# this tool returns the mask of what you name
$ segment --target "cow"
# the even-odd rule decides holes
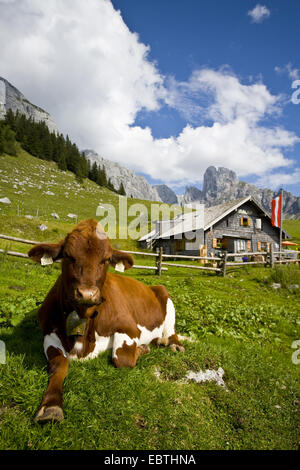
[[[130,254],[114,249],[102,227],[96,220],[90,219],[80,222],[64,239],[55,244],[37,244],[27,253],[31,259],[43,265],[50,264],[54,261],[61,260],[61,274],[47,295],[39,309],[38,316],[44,340],[44,351],[48,361],[49,382],[34,420],[39,423],[63,420],[63,383],[68,371],[69,361],[73,359],[84,360],[97,357],[99,353],[112,349],[112,361],[115,367],[134,367],[139,357],[149,351],[149,344],[168,346],[174,351],[185,351],[175,331],[175,308],[165,286],[148,286],[130,277],[107,271],[110,265],[121,272],[133,267],[134,261]]]

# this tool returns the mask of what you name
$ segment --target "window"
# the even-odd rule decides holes
[[[270,243],[268,242],[257,242],[257,247],[258,251],[270,252]]]
[[[222,249],[223,247],[223,240],[224,242],[223,238],[214,238],[212,241],[212,248]]]
[[[270,243],[266,242],[261,242],[261,250],[259,251],[269,252],[270,250]]]
[[[235,241],[235,250],[238,252],[245,252],[246,250],[246,240],[240,239]]]
[[[240,220],[240,224],[241,226],[245,226],[246,227],[251,225],[251,219],[247,217],[241,217]]]

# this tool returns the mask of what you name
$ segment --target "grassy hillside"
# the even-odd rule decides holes
[[[292,241],[300,246],[300,220],[284,220],[283,223],[283,227],[292,237]]]
[[[86,179],[81,185],[76,179],[73,173],[59,170],[54,162],[49,162],[37,159],[20,148],[17,157],[6,155],[0,156],[0,198],[7,197],[12,201],[10,205],[0,204],[0,232],[19,237],[42,241],[54,241],[64,236],[74,227],[75,221],[67,217],[69,213],[78,215],[78,221],[92,217],[96,218],[97,205],[110,204],[114,206],[118,222],[119,206],[119,195]],[[111,237],[112,241],[121,248],[136,249],[138,244],[132,240],[117,240]],[[0,248],[7,247],[8,249],[17,248],[21,251],[27,250],[24,245],[0,241]],[[136,203],[142,203],[148,210],[149,215],[148,224],[150,223],[150,201],[144,201],[128,198],[127,202],[129,207]],[[44,223],[49,229],[43,232],[37,227]],[[61,218],[57,220],[50,215],[54,212]],[[34,217],[31,221],[25,215],[30,215]],[[129,222],[136,216],[128,217]]]

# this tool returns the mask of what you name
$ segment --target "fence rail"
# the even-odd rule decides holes
[[[155,265],[133,265],[133,268],[138,269],[154,270],[159,276],[164,271],[169,269],[165,266],[187,269],[194,269],[206,271],[213,271],[217,274],[222,273],[224,278],[228,270],[235,267],[251,265],[263,265],[273,267],[275,264],[300,263],[297,251],[292,250],[278,251],[274,251],[272,244],[269,252],[255,252],[233,253],[224,252],[223,256],[199,256],[172,254],[164,254],[161,247],[158,253],[154,253],[122,250],[126,253],[137,255],[142,257],[146,256],[155,258]],[[8,240],[20,243],[35,245],[43,242],[36,241],[0,234],[0,239]],[[202,266],[189,264],[182,264],[171,262],[165,262],[164,259],[171,259],[175,260],[178,259],[183,259],[206,262],[207,265]],[[0,249],[0,253],[12,256],[29,259],[28,254]],[[253,261],[229,261],[229,258],[236,258],[251,257],[253,256],[260,256],[264,259]],[[294,257],[290,258],[291,253]],[[279,254],[279,260],[277,258]]]

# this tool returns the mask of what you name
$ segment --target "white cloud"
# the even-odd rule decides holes
[[[296,80],[300,78],[300,70],[294,67],[293,66],[291,62],[290,62],[282,67],[276,65],[274,69],[277,74],[282,74],[286,73],[292,80]]]
[[[277,189],[283,186],[295,185],[300,183],[300,168],[295,168],[292,173],[277,172],[268,174],[261,177],[257,180],[255,184],[256,184],[260,187],[265,188],[265,187],[273,189]]]
[[[256,23],[260,23],[269,17],[271,13],[269,9],[265,6],[263,5],[257,4],[253,9],[248,11],[248,15],[252,18],[252,22]]]
[[[21,90],[29,100],[49,111],[55,120],[61,132],[66,133],[82,148],[93,148],[106,158],[113,160],[172,185],[201,182],[204,171],[210,165],[229,167],[241,176],[252,174],[263,175],[280,167],[289,167],[294,163],[284,155],[284,151],[292,148],[299,140],[295,134],[279,127],[267,127],[262,124],[263,120],[278,115],[282,106],[281,97],[272,95],[262,81],[245,85],[231,72],[226,69],[216,71],[207,68],[195,71],[187,82],[178,83],[175,78],[162,77],[157,65],[149,60],[149,47],[141,43],[137,34],[131,33],[120,15],[108,0],[54,0],[41,4],[40,0],[20,0],[12,5],[0,3],[0,43],[7,46],[0,50],[0,73]],[[135,123],[138,112],[142,110],[154,112],[167,105],[177,109],[184,114],[188,123],[178,135],[163,139],[154,139],[150,127],[142,128]]]

